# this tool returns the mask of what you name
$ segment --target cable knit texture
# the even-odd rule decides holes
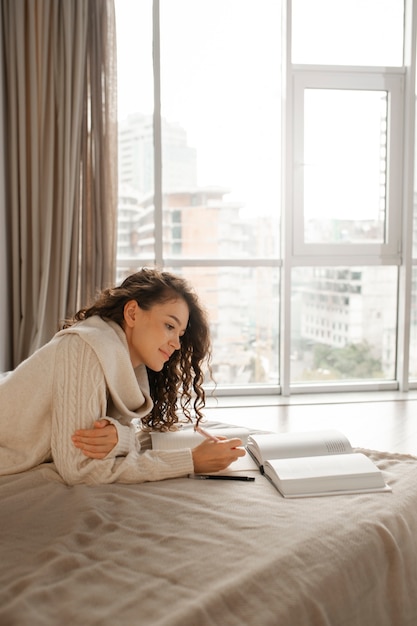
[[[146,368],[142,364],[133,370],[124,331],[116,323],[107,322],[95,316],[57,333],[52,340],[0,380],[0,475],[14,474],[30,469],[47,461],[53,461],[58,472],[68,484],[87,483],[94,484],[118,482],[131,483],[160,480],[184,475],[193,471],[191,450],[158,451],[141,449],[140,440],[150,438],[142,432],[138,436],[131,420],[148,414],[152,407]],[[118,444],[104,460],[89,459],[72,444],[71,436],[78,428],[91,428],[95,419],[106,418],[114,423],[118,432]]]

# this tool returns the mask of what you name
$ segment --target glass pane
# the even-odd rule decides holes
[[[385,237],[387,137],[387,93],[382,91],[333,90],[325,89],[306,89],[304,103],[304,234],[306,243],[383,243]]]
[[[413,230],[412,249],[412,253],[413,259],[417,259],[417,134],[416,132],[414,142],[414,179],[413,184],[414,184],[413,207]],[[416,83],[416,92],[414,114],[415,112],[415,119],[417,119],[417,80]],[[417,66],[416,68],[416,78],[417,76]]]
[[[276,0],[161,0],[161,74],[164,214],[164,255],[182,258],[222,256],[246,258],[277,256],[279,243],[278,229],[280,200],[280,52],[281,6]]]
[[[296,383],[352,381],[375,379],[394,380],[395,374],[397,313],[396,308],[397,282],[397,267],[383,267],[321,268],[296,268],[293,272],[291,352],[291,382]]]
[[[152,0],[117,0],[115,4],[117,33],[119,141],[118,152],[119,194],[117,256],[118,268],[117,279],[132,266],[132,258],[154,259],[154,227],[153,204],[154,183],[153,114],[154,105],[153,92],[152,29]],[[152,253],[147,258],[150,247]]]
[[[213,356],[212,365],[214,382],[219,386],[224,385],[269,384],[278,385],[279,374],[278,369],[279,339],[279,270],[272,268],[224,267],[208,267],[192,268],[170,269],[175,273],[180,273],[193,284],[208,313],[211,327]]]
[[[411,381],[417,381],[417,267],[414,267],[412,274],[412,284],[410,320],[410,335],[409,358],[409,377]]]
[[[209,316],[212,344],[212,368],[213,380],[206,374],[205,386],[243,386],[248,384],[271,385],[277,386],[279,382],[279,274],[278,268],[260,267],[256,268],[240,267],[176,267],[166,269],[189,280],[194,287]],[[130,274],[140,269],[140,264],[133,264],[118,275],[120,281]]]
[[[403,62],[403,38],[404,0],[332,0],[292,0],[292,62],[298,64],[348,65],[373,66],[401,66]]]
[[[409,379],[414,382],[417,380],[417,267],[414,265],[412,273],[411,309],[410,312],[410,335],[409,358]],[[417,135],[415,139],[414,166],[414,189],[413,204],[412,255],[414,262],[417,257]],[[415,113],[417,116],[417,108],[415,108]],[[415,101],[417,104],[417,96]]]

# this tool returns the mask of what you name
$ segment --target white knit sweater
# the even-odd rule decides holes
[[[143,450],[131,420],[148,414],[152,406],[146,368],[142,365],[133,370],[124,331],[115,322],[106,322],[96,315],[58,333],[52,340],[0,380],[0,475],[13,474],[27,470],[47,461],[53,461],[58,472],[68,484],[85,483],[95,484],[116,482],[133,483],[158,480],[185,475],[194,471],[190,449],[166,451]],[[71,436],[76,429],[92,428],[94,420],[107,417],[117,426],[119,441],[117,447],[103,460],[89,459],[72,444]]]

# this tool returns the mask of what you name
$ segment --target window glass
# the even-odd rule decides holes
[[[387,93],[383,91],[364,91],[343,89],[305,89],[304,94],[304,240],[308,243],[383,243],[385,238],[387,147]]]
[[[281,6],[276,0],[175,0],[162,0],[160,9],[161,21],[161,84],[163,171],[165,255],[183,257],[224,257],[245,258],[277,256],[279,251],[280,160],[281,143],[280,122],[281,97],[280,90],[280,35]],[[172,211],[176,211],[176,218],[181,238],[172,236]]]
[[[190,279],[208,310],[213,340],[213,372],[217,386],[279,385],[279,295],[281,136],[281,40],[281,2],[270,0],[160,0],[162,172],[163,197],[162,222],[155,231],[154,186],[154,95],[152,49],[152,0],[117,0],[119,123],[119,183],[118,280],[142,266],[155,263],[155,249],[171,270]],[[324,253],[327,244],[349,244],[349,255],[359,254],[353,244],[386,244],[392,229],[389,219],[401,209],[387,182],[387,152],[390,148],[390,168],[401,161],[391,147],[402,135],[402,125],[393,127],[394,112],[403,111],[402,103],[388,82],[367,82],[373,72],[349,70],[355,80],[347,81],[348,72],[335,72],[338,81],[311,81],[311,75],[329,75],[296,67],[293,77],[307,75],[294,109],[294,133],[295,179],[287,219],[303,244],[315,244],[312,254],[337,254],[342,246]],[[332,267],[335,257],[324,267],[295,268],[292,272],[291,327],[291,383],[384,380],[395,379],[397,267]],[[316,2],[293,0],[293,62],[390,66],[402,64],[402,1],[372,2],[368,0]],[[417,349],[410,347],[410,372],[417,380]],[[412,325],[412,344],[417,345],[416,325]]]
[[[397,281],[397,267],[311,267],[293,269],[293,275],[291,333],[291,379],[293,383],[348,381],[361,381],[373,379],[393,380],[395,376],[397,314],[396,309]]]
[[[413,187],[414,191],[413,196],[413,228],[412,249],[412,253],[413,259],[417,259],[417,132],[415,132],[414,143],[414,174]],[[414,112],[416,118],[417,116],[417,79],[416,82],[416,88],[415,103]]]
[[[412,271],[411,309],[410,312],[410,332],[409,355],[409,380],[415,383],[417,380],[417,265],[414,265]],[[416,263],[417,255],[417,134],[414,141],[414,179],[413,208],[412,251],[413,262]],[[415,101],[417,104],[417,94]]]
[[[410,336],[409,359],[409,376],[410,380],[415,381],[417,380],[417,267],[414,267],[412,274],[412,289],[410,323]]]
[[[147,262],[155,257],[154,248],[154,224],[153,205],[154,183],[154,144],[153,121],[154,100],[152,48],[153,27],[152,22],[152,0],[117,0],[116,4],[118,95],[118,160],[119,190],[117,256],[117,278],[132,265],[132,259],[145,258],[149,250],[149,242],[152,241],[152,252]]]
[[[404,0],[333,0],[292,0],[292,62],[298,64],[347,65],[372,66],[401,66],[403,62],[403,34]]]
[[[249,384],[278,385],[279,377],[278,361],[279,349],[279,269],[264,267],[177,267],[171,270],[180,273],[193,284],[207,311],[211,327],[213,355],[212,366],[214,382],[218,385],[243,386]]]
[[[166,269],[189,280],[195,289],[208,315],[211,330],[212,348],[212,359],[211,366],[213,379],[207,374],[205,382],[208,388],[212,386],[279,385],[279,269],[267,267],[167,267]],[[133,265],[121,271],[118,279],[122,280],[131,273],[138,270],[140,265]]]

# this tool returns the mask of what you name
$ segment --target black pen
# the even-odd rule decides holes
[[[204,479],[221,480],[232,480],[250,482],[255,481],[255,477],[250,476],[232,475],[205,474],[189,474],[188,477],[194,479],[199,479],[206,480]]]

